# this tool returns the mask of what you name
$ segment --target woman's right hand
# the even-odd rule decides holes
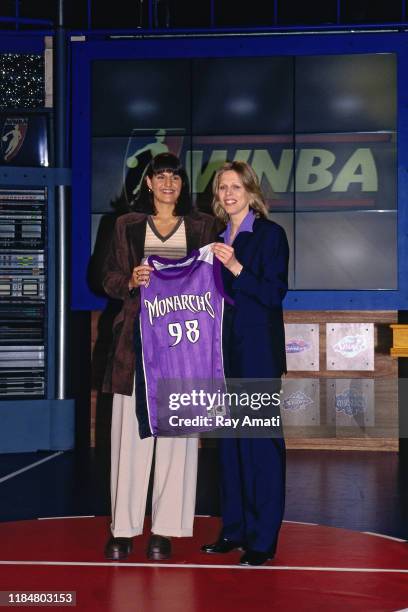
[[[134,268],[131,277],[129,281],[129,290],[134,288],[138,288],[141,286],[148,286],[150,279],[150,272],[154,270],[154,268],[148,265],[139,265]]]

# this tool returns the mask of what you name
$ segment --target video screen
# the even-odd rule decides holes
[[[294,57],[252,57],[181,60],[96,61],[93,65],[92,199],[92,242],[97,241],[98,225],[108,215],[117,215],[131,210],[148,163],[157,152],[170,151],[179,156],[189,175],[193,202],[200,210],[211,213],[212,181],[215,172],[225,161],[242,160],[250,163],[258,175],[271,218],[285,227],[291,248],[290,269],[290,288],[300,290],[372,290],[397,288],[396,57],[393,53]]]

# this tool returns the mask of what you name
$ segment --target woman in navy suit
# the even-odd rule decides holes
[[[215,215],[229,224],[214,247],[214,253],[223,265],[222,274],[225,292],[234,300],[234,306],[225,306],[223,328],[223,349],[226,378],[263,379],[280,379],[286,368],[282,301],[287,291],[287,280],[289,249],[284,229],[268,219],[268,213],[256,174],[247,163],[235,161],[223,165],[216,173],[213,185]],[[262,564],[274,556],[279,532],[283,517],[285,492],[285,447],[283,437],[226,438],[219,441],[222,516],[223,528],[216,542],[201,547],[204,553],[226,553],[239,547],[245,550],[239,564],[249,566]]]

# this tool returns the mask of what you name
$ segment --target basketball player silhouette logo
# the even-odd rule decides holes
[[[124,171],[124,190],[128,204],[130,204],[136,198],[143,180],[146,167],[155,155],[169,151],[169,148],[165,142],[166,133],[166,129],[159,129],[155,135],[155,140],[149,143],[130,154],[129,155],[134,137],[130,138],[125,158]]]
[[[28,118],[7,118],[3,126],[1,141],[1,146],[2,156],[5,162],[8,162],[15,158],[21,149],[28,129]]]

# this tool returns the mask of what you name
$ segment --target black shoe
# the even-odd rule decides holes
[[[127,558],[133,549],[133,545],[132,538],[118,537],[120,538],[111,537],[108,541],[105,547],[104,553],[106,558],[110,560],[119,560]]]
[[[171,540],[165,537],[156,534],[152,534],[149,540],[147,551],[147,558],[150,560],[165,560],[171,558]]]
[[[252,550],[247,550],[240,560],[239,564],[245,566],[258,566],[262,565],[267,561],[273,559],[275,553],[268,552],[264,552]]]
[[[223,538],[219,538],[215,543],[203,545],[201,548],[201,551],[207,553],[227,553],[233,550],[238,549],[242,549],[244,546],[242,542],[237,542]]]

